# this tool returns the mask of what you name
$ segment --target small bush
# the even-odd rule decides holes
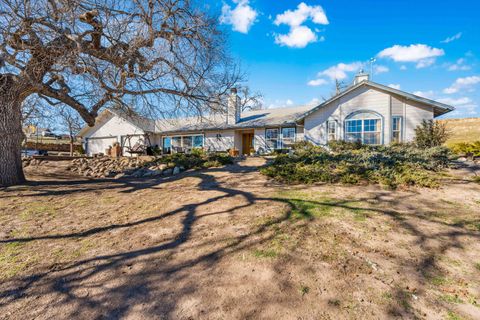
[[[447,140],[450,135],[446,127],[446,124],[432,120],[423,120],[421,124],[415,129],[415,143],[417,147],[422,148],[426,148],[437,147],[443,145]]]
[[[279,181],[287,183],[315,183],[319,182],[334,183],[338,182],[348,184],[371,183],[377,183],[393,188],[405,186],[438,187],[437,173],[448,166],[450,153],[448,149],[443,147],[420,149],[411,144],[397,144],[390,146],[370,146],[344,142],[336,142],[327,149],[303,142],[294,146],[294,153],[290,155],[283,154],[276,157],[271,165],[261,169],[262,173]]]
[[[464,142],[455,144],[449,147],[455,153],[462,156],[469,157],[480,157],[480,141],[474,141],[476,142],[466,143]]]

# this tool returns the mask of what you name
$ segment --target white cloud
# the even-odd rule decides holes
[[[249,0],[234,0],[232,1],[238,5],[233,9],[228,4],[224,4],[222,8],[222,14],[220,18],[220,22],[224,24],[228,24],[232,25],[232,30],[240,32],[246,34],[255,22],[258,15],[257,11],[249,5]]]
[[[320,78],[318,79],[312,80],[307,83],[307,85],[312,86],[319,86],[327,84],[328,82],[327,80]]]
[[[450,105],[455,106],[463,105],[467,104],[471,104],[473,101],[469,98],[468,97],[454,98],[446,97],[448,98],[440,98],[436,101]]]
[[[449,87],[444,89],[443,93],[447,94],[451,94],[459,92],[461,90],[472,91],[473,89],[472,87],[477,84],[480,83],[480,76],[470,76],[468,77],[460,78],[456,79],[454,83]]]
[[[431,90],[427,91],[416,91],[412,93],[415,95],[429,99],[434,99],[435,96],[435,92]]]
[[[401,89],[401,85],[399,84],[389,84],[388,87],[399,90]]]
[[[318,76],[326,76],[330,78],[332,80],[336,80],[334,79],[341,80],[347,78],[347,73],[352,72],[358,71],[363,65],[361,62],[354,62],[349,64],[341,63],[338,64],[322,71],[318,73]]]
[[[417,62],[416,68],[423,68],[432,65],[437,57],[445,55],[444,49],[434,48],[424,44],[413,44],[408,46],[395,45],[389,48],[382,50],[378,55],[378,57],[383,58],[389,58],[396,62]]]
[[[307,83],[310,86],[318,86],[323,85],[329,82],[324,78],[327,77],[332,81],[337,80],[343,80],[348,77],[348,73],[355,72],[362,68],[364,64],[358,61],[354,62],[348,64],[342,63],[332,66],[324,70],[319,72],[316,79],[312,80]]]
[[[401,65],[403,66],[400,66],[400,70],[407,70],[407,67],[405,65]]]
[[[452,116],[457,116],[474,115],[478,113],[477,110],[478,106],[471,98],[467,97],[460,97],[456,98],[452,97],[438,97],[436,93],[432,89],[427,91],[417,91],[412,93],[415,95],[420,96],[428,99],[432,99],[445,104],[455,106],[456,110],[448,115]]]
[[[389,72],[389,68],[385,66],[381,65],[375,65],[373,69],[373,73],[375,74],[379,74]]]
[[[306,47],[309,43],[316,42],[318,39],[316,34],[309,28],[305,26],[297,26],[291,28],[289,34],[281,34],[275,36],[275,43],[280,45],[284,45],[290,47],[298,48],[302,48]]]
[[[277,25],[284,24],[288,25],[292,27],[299,26],[309,19],[310,19],[316,24],[326,25],[330,23],[322,7],[318,5],[319,6],[309,6],[303,2],[298,5],[297,10],[288,10],[283,13],[276,16],[274,23]]]
[[[272,101],[269,105],[268,103],[267,109],[282,108],[290,107],[294,105],[294,101],[290,99],[282,100],[277,99],[277,100]]]
[[[435,58],[429,58],[427,59],[421,60],[417,63],[416,68],[419,69],[431,66],[432,65],[435,63]]]
[[[275,43],[289,47],[302,48],[306,47],[310,43],[318,41],[324,41],[325,39],[323,36],[319,39],[315,31],[303,24],[308,20],[310,20],[316,24],[326,25],[330,23],[322,7],[318,5],[316,6],[309,6],[302,1],[295,10],[288,10],[281,14],[277,15],[273,23],[278,26],[282,24],[288,25],[290,29],[288,34],[279,34],[275,36]]]
[[[464,71],[471,70],[471,66],[467,65],[466,63],[466,59],[464,58],[460,58],[453,64],[447,64],[447,70],[450,71]]]
[[[443,43],[449,43],[453,41],[461,38],[462,34],[462,32],[460,32],[454,35],[455,36],[448,37],[442,41],[440,42]]]
[[[478,105],[472,101],[472,99],[468,97],[452,98],[446,97],[448,98],[441,98],[436,101],[438,101],[445,104],[453,106],[457,109],[456,110],[453,114],[459,115],[464,114],[473,115],[477,114],[477,109]]]

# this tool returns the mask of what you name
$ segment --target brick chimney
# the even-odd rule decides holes
[[[227,102],[227,124],[235,124],[239,122],[240,118],[241,110],[241,106],[240,99],[237,93],[237,89],[236,88],[232,88]]]

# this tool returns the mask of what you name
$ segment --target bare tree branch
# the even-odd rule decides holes
[[[0,71],[13,73],[21,87],[20,94],[22,99],[34,94],[65,104],[75,109],[89,125],[93,125],[99,110],[117,100],[127,99],[131,96],[147,95],[147,99],[137,99],[138,105],[129,107],[141,112],[146,110],[163,113],[180,111],[189,114],[204,110],[206,105],[218,102],[242,77],[224,51],[224,39],[217,25],[217,19],[208,16],[189,0],[137,0],[133,1],[109,0],[34,0],[0,0],[1,7],[0,16]]]

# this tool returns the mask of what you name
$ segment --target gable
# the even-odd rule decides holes
[[[340,100],[340,101],[344,101],[346,95],[349,100],[348,96],[358,91],[364,90],[367,88],[382,92],[392,97],[396,97],[396,102],[400,101],[404,102],[407,101],[414,105],[426,107],[431,109],[435,117],[449,112],[455,109],[454,107],[429,99],[421,97],[399,90],[395,89],[370,81],[361,81],[363,82],[350,87],[344,91],[305,113],[296,120],[302,120],[314,112]],[[395,106],[399,106],[398,102]]]
[[[119,116],[108,111],[104,111],[106,112],[100,116],[93,127],[87,128],[80,135],[86,138],[94,138],[115,137],[125,135],[139,134],[143,134],[144,131],[123,118]]]
[[[410,100],[400,95],[374,87],[362,85],[324,103],[318,107],[307,113],[304,119],[305,136],[308,141],[322,145],[327,144],[327,125],[328,121],[335,121],[337,129],[337,137],[341,139],[345,138],[345,120],[355,114],[377,114],[381,120],[381,139],[382,143],[390,143],[391,139],[392,121],[392,117],[401,117],[402,125],[402,136],[405,141],[413,139],[415,129],[422,121],[434,118],[434,106],[416,101]]]

